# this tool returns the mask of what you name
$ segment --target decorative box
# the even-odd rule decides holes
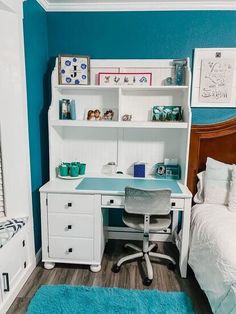
[[[163,163],[160,163],[156,164],[156,177],[158,178],[169,179],[173,179],[177,180],[181,179],[181,170],[180,165],[166,165]]]
[[[134,177],[145,177],[145,163],[135,163],[134,166]]]

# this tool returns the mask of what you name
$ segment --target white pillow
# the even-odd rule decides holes
[[[204,185],[205,175],[205,171],[203,171],[197,174],[198,181],[197,186],[197,192],[194,197],[193,199],[196,204],[200,204],[204,202]]]
[[[206,203],[219,204],[223,204],[227,205],[228,203],[230,183],[231,178],[232,174],[232,165],[226,164],[208,157],[207,159],[206,168],[205,181],[204,192],[205,196],[204,201]]]
[[[229,199],[228,208],[231,212],[235,212],[236,214],[236,165],[233,165],[232,176],[232,180],[230,186]]]

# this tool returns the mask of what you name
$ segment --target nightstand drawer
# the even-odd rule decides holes
[[[91,195],[87,195],[65,194],[48,194],[48,212],[67,213],[80,213],[91,214],[93,213],[94,197]]]
[[[184,207],[184,199],[171,199],[171,208],[176,209],[183,209]]]
[[[125,198],[124,196],[113,196],[106,195],[102,196],[102,205],[109,206],[124,206]]]
[[[52,213],[48,215],[48,220],[49,236],[75,237],[88,238],[93,238],[94,232],[93,233],[94,227],[94,220],[92,215],[87,215],[65,214],[52,214]]]
[[[78,262],[83,261],[91,262],[93,259],[93,240],[91,239],[84,239],[68,238],[54,237],[50,237],[49,240],[49,257],[54,258],[62,259],[66,259]]]

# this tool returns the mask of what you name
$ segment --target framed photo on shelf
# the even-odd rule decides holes
[[[88,56],[76,55],[59,55],[58,61],[58,65],[59,85],[89,85],[90,83],[90,59]]]
[[[183,121],[183,111],[181,106],[153,106],[152,113],[152,121],[166,122],[171,121]]]
[[[107,86],[151,86],[152,84],[152,73],[124,73],[104,72],[99,72],[98,75],[98,85]]]

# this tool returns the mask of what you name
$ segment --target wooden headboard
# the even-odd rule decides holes
[[[223,162],[232,164],[236,164],[236,118],[225,122],[215,124],[205,125],[192,125],[191,132],[188,173],[188,182],[187,184],[192,193],[195,194],[196,192],[197,176],[196,178],[197,173],[205,169],[205,166],[207,157],[211,157],[215,159]]]

